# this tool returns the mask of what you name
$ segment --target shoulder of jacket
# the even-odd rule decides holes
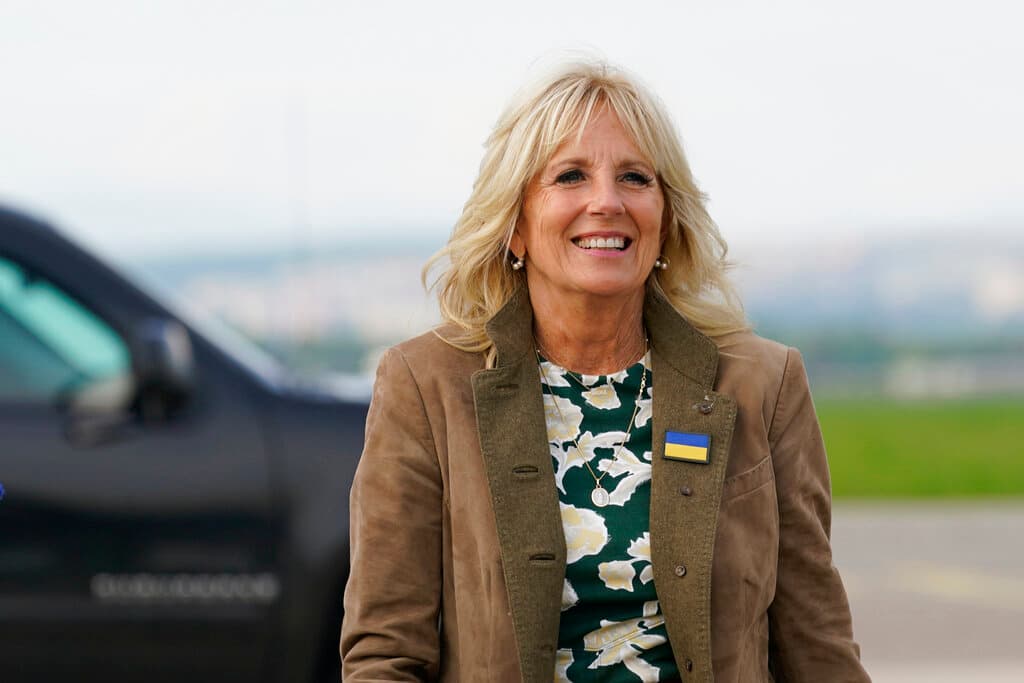
[[[782,385],[784,376],[793,354],[799,354],[796,350],[778,342],[758,336],[752,332],[739,332],[714,339],[719,351],[718,384],[728,390],[738,385],[756,389],[758,394],[771,399],[777,396]]]
[[[732,363],[744,364],[746,369],[750,369],[751,364],[765,367],[765,369],[776,368],[780,374],[785,366],[791,348],[779,342],[762,337],[750,331],[745,331],[722,336],[714,339],[719,351],[719,366]]]
[[[455,328],[451,325],[442,325],[390,347],[383,355],[398,355],[405,362],[413,376],[420,380],[435,374],[443,374],[452,375],[472,372],[483,367],[483,355],[458,349],[444,339],[454,334]]]

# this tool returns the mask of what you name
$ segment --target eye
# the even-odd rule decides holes
[[[652,177],[640,172],[634,171],[625,172],[621,177],[621,181],[641,187],[646,187],[652,184],[654,180]]]
[[[564,185],[572,185],[584,181],[584,174],[578,169],[573,169],[562,173],[557,176],[555,182]]]

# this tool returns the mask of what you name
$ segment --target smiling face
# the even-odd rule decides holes
[[[592,298],[625,301],[635,299],[642,306],[644,286],[661,249],[664,197],[652,164],[640,152],[613,112],[603,106],[591,119],[578,140],[574,136],[564,143],[526,189],[521,213],[511,244],[513,253],[527,258],[526,274],[532,301],[550,309]]]

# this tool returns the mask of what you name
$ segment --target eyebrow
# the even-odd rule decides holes
[[[572,157],[563,159],[554,158],[547,164],[546,168],[550,168],[556,166],[586,166],[590,163],[588,159],[581,157]],[[654,170],[653,164],[647,161],[642,157],[635,158],[628,158],[622,161],[616,163],[616,167],[641,166]]]

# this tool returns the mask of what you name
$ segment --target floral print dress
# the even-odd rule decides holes
[[[649,355],[623,371],[609,375],[577,375],[540,357],[546,422],[567,548],[567,566],[563,593],[555,681],[661,681],[679,678],[656,595],[650,558],[649,511],[650,498],[652,394]],[[595,474],[610,497],[607,506],[596,506],[590,497],[595,487]],[[636,408],[636,416],[623,448],[615,451],[627,436],[628,423]],[[636,406],[643,372],[647,374],[646,387]]]

